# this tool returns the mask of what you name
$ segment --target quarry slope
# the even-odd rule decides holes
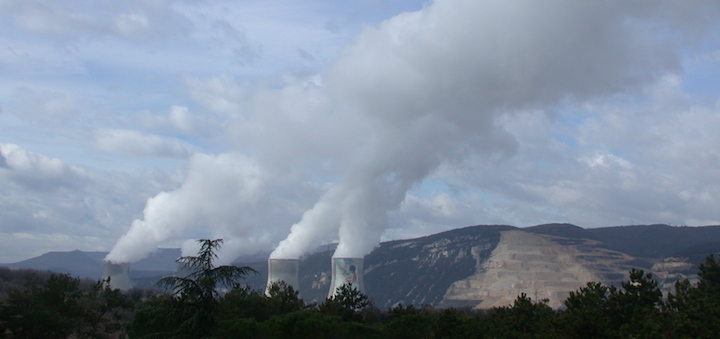
[[[501,232],[500,241],[487,259],[477,258],[476,273],[465,279],[454,282],[447,291],[441,305],[446,306],[472,306],[478,308],[487,308],[510,305],[522,292],[535,300],[548,299],[548,305],[554,308],[560,307],[569,294],[591,281],[607,281],[622,277],[630,267],[628,263],[634,259],[622,253],[602,248],[599,242],[587,239],[578,240],[576,245],[562,245],[555,240],[563,238],[546,235],[536,234],[519,230]]]

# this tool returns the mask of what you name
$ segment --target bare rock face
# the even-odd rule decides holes
[[[679,280],[689,279],[693,283],[697,282],[699,278],[697,274],[695,265],[689,262],[688,258],[674,257],[668,257],[652,266],[652,272],[654,276],[659,282],[659,286],[665,296],[669,292],[674,292],[674,283]]]
[[[509,306],[522,293],[535,300],[547,299],[549,307],[560,308],[571,291],[574,291],[591,281],[607,281],[622,277],[628,272],[626,263],[634,259],[628,255],[598,247],[595,241],[585,239],[573,245],[562,245],[555,241],[558,237],[531,233],[519,230],[502,231],[500,241],[487,260],[478,260],[475,274],[465,279],[457,281],[448,288],[443,301],[447,304],[460,300],[477,302],[474,307],[484,309],[501,306]]]

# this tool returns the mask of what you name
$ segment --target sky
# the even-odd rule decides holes
[[[228,262],[238,255],[271,252],[275,258],[296,258],[325,243],[340,242],[335,257],[358,257],[368,253],[381,241],[421,236],[470,225],[503,224],[523,227],[559,221],[587,228],[658,223],[693,226],[720,224],[720,4],[715,0],[657,1],[486,0],[216,1],[156,0],[150,1],[0,0],[0,262],[16,262],[51,251],[110,251],[109,261],[135,262],[160,247],[182,247],[192,252],[194,238],[225,238],[221,260]]]

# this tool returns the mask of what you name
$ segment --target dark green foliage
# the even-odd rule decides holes
[[[695,287],[687,280],[675,282],[675,293],[670,293],[665,304],[666,313],[670,316],[672,326],[665,331],[680,334],[690,338],[715,338],[720,337],[720,295],[720,265],[715,259],[714,255],[710,255],[706,259],[705,263],[700,265],[699,272],[700,279]]]
[[[435,323],[434,333],[436,337],[452,339],[471,338],[477,337],[477,332],[476,334],[472,327],[476,327],[471,324],[471,316],[468,312],[464,312],[454,308],[448,308],[450,309],[445,309],[440,312]]]
[[[40,285],[39,278],[35,277],[28,281],[24,289],[9,291],[8,301],[0,308],[0,331],[10,337],[27,338],[65,338],[69,337],[86,338],[100,338],[109,337],[123,328],[120,321],[124,314],[131,309],[131,305],[118,290],[112,290],[106,281],[100,281],[88,288],[82,288],[80,279],[71,277],[65,274],[51,274],[45,283]]]
[[[268,320],[272,316],[271,309],[269,305],[268,299],[261,291],[253,290],[243,286],[238,286],[228,293],[221,299],[217,308],[218,320],[226,320],[230,318],[251,318],[260,322]]]
[[[450,309],[436,310],[431,308],[399,305],[383,313],[373,307],[367,296],[347,284],[337,289],[337,294],[316,307],[306,307],[294,289],[282,283],[271,287],[267,295],[238,286],[219,300],[214,312],[216,321],[210,334],[218,338],[637,338],[717,337],[717,318],[706,317],[713,312],[707,306],[718,305],[716,289],[720,284],[720,266],[711,257],[701,268],[701,280],[695,287],[688,282],[678,282],[675,292],[664,303],[656,282],[651,275],[640,270],[630,270],[628,281],[617,288],[594,281],[570,294],[562,311],[552,310],[544,301],[534,301],[522,293],[511,306],[482,311]],[[182,327],[181,323],[167,317],[154,322],[165,328]],[[145,321],[150,327],[152,317],[145,308],[137,313],[136,324]],[[194,314],[193,308],[178,308],[177,319],[184,319]],[[177,298],[156,298],[156,304],[177,302]]]
[[[643,337],[647,336],[656,337],[660,335],[662,322],[661,321],[662,316],[660,308],[662,300],[662,293],[658,287],[658,282],[652,278],[652,275],[641,270],[633,269],[630,272],[630,280],[622,283],[622,288],[611,294],[610,305],[611,303],[612,318],[611,318],[618,335],[634,337]]]
[[[417,314],[421,312],[421,309],[416,308],[414,305],[407,305],[399,304],[394,307],[390,308],[388,311],[389,316],[392,318],[399,317],[404,315],[408,315]]]
[[[521,338],[534,338],[557,337],[554,333],[556,328],[554,323],[555,319],[555,312],[546,304],[546,300],[535,303],[525,294],[521,293],[514,302],[512,306],[508,307],[498,307],[494,308],[488,313],[483,330],[484,334],[488,337]]]
[[[39,286],[35,280],[29,281],[27,287],[24,291],[16,290],[10,292],[7,306],[3,308],[2,321],[4,325],[14,336],[31,338],[43,336],[47,338],[64,338],[69,336],[79,324],[82,315],[79,303],[79,280],[65,275],[52,275],[45,284],[45,286]]]
[[[614,327],[611,318],[610,296],[617,291],[613,286],[608,287],[598,282],[588,282],[585,286],[574,292],[570,292],[569,296],[564,302],[566,309],[561,314],[561,328],[563,333],[569,337],[582,338],[606,338],[611,337],[611,331]]]
[[[700,278],[697,286],[698,290],[709,297],[715,297],[720,298],[720,263],[717,262],[714,255],[711,255],[706,258],[706,262],[700,265],[698,274]]]
[[[406,314],[395,317],[383,326],[383,331],[386,338],[430,338],[434,336],[433,332],[437,318],[435,314],[427,312],[421,312],[414,314]]]
[[[207,239],[200,239],[201,248],[197,256],[182,257],[177,261],[184,264],[183,268],[192,272],[186,277],[165,277],[158,282],[157,286],[173,292],[173,298],[159,298],[152,302],[139,312],[140,319],[133,324],[133,334],[140,336],[156,336],[172,334],[177,337],[200,338],[210,336],[216,324],[215,311],[220,299],[219,287],[234,287],[249,273],[254,272],[253,268],[245,267],[223,266],[215,266],[214,262],[217,258],[217,250],[222,246],[222,239],[211,240]],[[170,319],[152,319],[158,317],[165,317]]]
[[[293,287],[282,282],[272,285],[267,292],[252,290],[237,283],[248,271],[232,268],[226,273],[211,264],[220,241],[205,240],[200,255],[182,259],[194,263],[194,272],[186,278],[168,278],[164,286],[174,293],[151,296],[148,291],[136,291],[127,296],[109,288],[107,282],[102,281],[92,285],[66,275],[49,275],[45,281],[37,277],[21,289],[10,290],[6,301],[0,304],[0,334],[10,338],[90,338],[123,337],[123,323],[129,320],[130,298],[138,300],[133,321],[126,334],[134,338],[359,338],[720,338],[720,265],[712,255],[700,266],[699,281],[695,284],[686,280],[677,282],[673,293],[663,300],[656,280],[648,273],[634,269],[629,272],[629,280],[616,287],[592,281],[568,296],[561,311],[552,310],[545,301],[534,301],[525,294],[519,295],[512,305],[483,311],[451,308],[439,310],[426,306],[420,307],[399,305],[383,312],[374,307],[366,295],[349,285],[344,285],[337,289],[336,294],[319,305],[307,306]],[[218,290],[222,287],[232,287],[231,291],[223,295]],[[235,274],[235,280],[226,278]]]
[[[299,291],[295,290],[292,286],[283,281],[282,281],[272,283],[267,292],[267,298],[270,314],[276,315],[279,314],[284,314],[301,310],[305,307],[305,303],[299,296]]]
[[[270,338],[269,334],[266,333],[267,331],[264,324],[259,322],[253,318],[245,318],[233,317],[235,318],[230,318],[218,320],[218,325],[214,332],[214,338],[221,338],[233,339],[237,338]]]
[[[159,338],[182,337],[178,330],[184,320],[192,317],[192,309],[186,305],[167,295],[160,295],[142,302],[137,308],[134,320],[128,330],[130,337],[135,338]],[[184,337],[191,337],[189,334]]]
[[[352,288],[339,289],[339,296],[329,299],[316,309],[306,306],[296,290],[282,281],[269,287],[267,295],[238,286],[222,298],[218,306],[218,326],[214,333],[219,337],[276,338],[370,338],[379,336],[379,330],[369,325],[359,323],[349,320],[360,320],[370,317],[364,315],[372,309],[365,295]]]
[[[342,317],[343,320],[359,320],[360,311],[372,305],[367,296],[352,286],[352,284],[344,284],[337,288],[336,292],[333,296],[326,299],[319,307],[320,312],[330,315],[336,315]]]
[[[133,303],[118,289],[113,289],[110,287],[109,280],[100,280],[89,291],[82,294],[83,320],[84,326],[81,326],[76,335],[81,338],[99,338],[110,336],[110,334],[119,333],[123,330],[129,314],[133,307]]]
[[[623,282],[620,289],[610,286],[606,286],[598,282],[590,282],[584,287],[575,292],[571,292],[565,303],[566,309],[559,313],[559,329],[565,335],[571,337],[590,337],[603,338],[626,337],[659,337],[663,331],[663,320],[666,316],[661,310],[662,296],[657,283],[650,274],[640,270],[633,269],[629,273],[629,281]]]
[[[338,316],[330,315],[311,311],[309,312],[296,312],[274,317],[265,323],[266,332],[269,338],[341,338],[341,331],[343,320]]]
[[[312,310],[305,310],[274,316],[267,321],[260,323],[246,318],[236,320],[232,327],[218,331],[219,334],[227,335],[226,338],[275,338],[279,339],[294,338],[323,339],[358,338],[380,338],[380,331],[372,326],[356,322],[345,321],[338,316],[325,314]]]
[[[218,287],[232,288],[248,274],[255,271],[249,267],[221,266],[216,267],[214,262],[217,258],[217,250],[221,247],[223,240],[221,239],[212,240],[206,239],[197,240],[201,246],[198,256],[192,256],[182,257],[178,259],[178,263],[183,263],[183,268],[192,272],[186,277],[180,277],[172,276],[164,278],[157,282],[158,287],[165,288],[172,290],[177,297],[191,303],[213,303],[218,300],[219,294]]]
[[[273,316],[281,315],[302,310],[306,308],[304,301],[299,297],[299,293],[291,286],[282,281],[272,284],[268,291],[268,295],[263,294],[261,291],[253,290],[243,286],[237,286],[220,300],[217,309],[217,317],[219,321],[228,320],[232,318],[244,318],[253,319],[258,322],[262,322],[267,320]]]
[[[652,278],[651,273],[646,273],[642,270],[632,269],[629,274],[630,280],[622,283],[622,290],[612,295],[617,299],[618,303],[624,307],[620,308],[627,313],[639,310],[656,310],[662,298],[662,294],[658,287],[658,282]]]

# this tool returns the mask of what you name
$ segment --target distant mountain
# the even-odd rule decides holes
[[[49,252],[37,257],[10,264],[4,264],[3,266],[19,269],[20,268],[42,270],[48,270],[60,273],[66,273],[71,275],[85,278],[100,279],[102,274],[102,261],[109,252],[86,252],[75,250],[68,252]],[[161,248],[151,254],[146,258],[131,265],[130,274],[132,278],[137,278],[167,274],[173,274],[176,270],[175,260],[180,256],[180,249],[169,249]]]
[[[100,260],[96,259],[92,252],[84,252],[77,250],[69,252],[49,252],[36,257],[12,264],[4,265],[11,268],[23,268],[41,270],[47,270],[62,273],[69,273],[74,276],[84,277],[99,278],[103,272],[100,264]]]
[[[380,308],[387,308],[398,304],[415,305],[431,304],[441,307],[460,307],[465,306],[485,308],[510,304],[522,292],[537,300],[548,299],[551,307],[560,307],[568,294],[592,280],[616,285],[625,280],[630,269],[636,267],[652,273],[664,289],[670,289],[675,280],[694,277],[698,266],[708,254],[720,252],[720,226],[692,227],[675,227],[664,225],[630,226],[586,229],[570,224],[546,224],[524,228],[502,225],[471,226],[414,239],[384,242],[365,258],[364,277],[366,292]],[[101,262],[106,253],[73,251],[69,252],[52,252],[9,266],[66,272],[78,276],[99,277]],[[321,301],[327,296],[331,280],[331,259],[335,245],[329,245],[306,256],[300,261],[299,285],[302,297],[308,302]],[[162,275],[171,274],[176,270],[175,259],[181,255],[179,249],[161,249],[146,259],[131,265],[131,275],[137,287],[151,287]],[[258,272],[247,277],[246,282],[252,289],[264,289],[267,277],[267,252],[253,257],[238,258],[234,263],[255,268]]]
[[[610,248],[638,257],[665,257],[670,256],[677,252],[689,247],[720,240],[720,226],[689,227],[685,226],[677,227],[661,224],[653,225],[625,226],[588,229],[586,230],[599,240],[607,244]]]
[[[7,264],[0,264],[2,266],[18,269],[24,269],[47,270],[85,278],[100,279],[102,274],[102,260],[107,256],[108,252],[85,252],[78,250],[66,252],[49,252],[39,256],[15,263]],[[130,265],[130,275],[131,279],[139,281],[138,287],[152,287],[157,280],[162,276],[175,273],[177,269],[176,259],[181,256],[181,250],[177,248],[160,248],[143,259]],[[241,257],[236,260],[247,262],[255,262],[266,259],[269,253],[261,253],[259,254]]]

